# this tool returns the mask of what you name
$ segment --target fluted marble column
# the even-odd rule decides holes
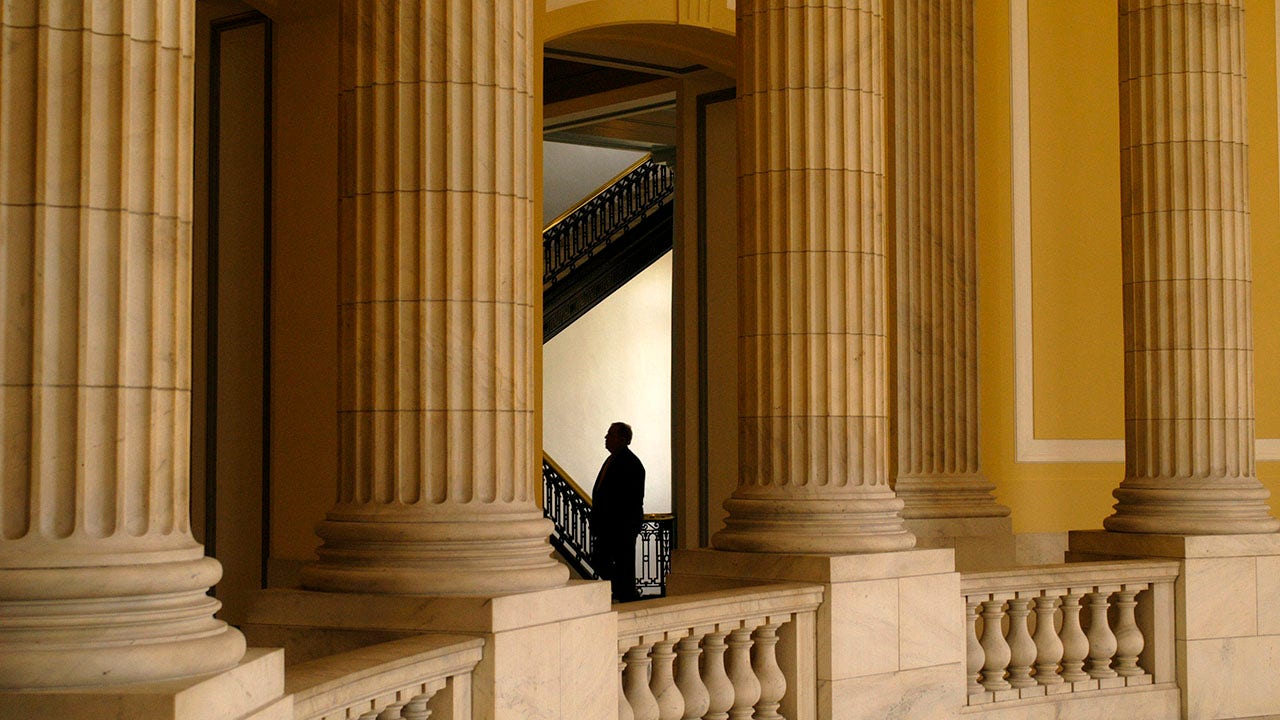
[[[0,356],[0,688],[98,686],[221,671],[237,664],[244,652],[243,636],[211,616],[220,604],[206,594],[222,571],[194,540],[189,527],[189,477],[193,6],[192,0],[105,0],[93,3],[10,0],[0,12]]]
[[[897,467],[895,491],[904,504],[903,517],[911,519],[1006,517],[1010,509],[994,502],[993,488],[980,471],[978,450],[976,229],[973,31],[973,0],[913,0],[894,4],[896,288],[897,304]]]
[[[531,0],[343,0],[341,5],[340,276],[340,466],[337,504],[320,527],[319,562],[303,572],[304,585],[321,590],[445,595],[517,592],[564,584],[568,571],[552,559],[547,539],[550,527],[534,504],[533,353],[536,348],[534,258],[530,188],[532,105],[530,70],[533,37]]]
[[[889,486],[885,317],[883,18],[881,0],[787,3],[774,0],[740,0],[737,4],[739,65],[739,122],[740,452],[739,487],[727,502],[726,528],[712,540],[722,550],[840,553],[900,550],[915,544],[899,515],[902,505]]]
[[[1252,337],[1246,131],[1244,15],[1243,0],[1121,0],[1120,15],[1122,236],[1126,357],[1126,474],[1116,492],[1116,511],[1103,525],[1113,531],[1195,534],[1262,533],[1280,529],[1266,507],[1267,494],[1255,474]]]

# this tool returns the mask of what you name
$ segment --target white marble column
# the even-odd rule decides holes
[[[10,0],[0,8],[0,318],[0,593],[0,689],[106,685],[166,679],[229,669],[245,654],[242,635],[211,616],[220,604],[206,594],[222,571],[194,540],[189,527],[189,469],[193,2],[189,0],[103,0],[93,3]]]
[[[537,345],[535,261],[530,192],[533,34],[531,0],[343,0],[341,5],[340,256],[340,458],[338,502],[320,527],[319,563],[303,571],[304,585],[317,590],[442,595],[516,592],[563,585],[568,570],[551,558],[549,527],[534,502],[536,444],[533,429],[533,354]]]
[[[884,191],[883,13],[881,0],[782,3],[775,0],[740,0],[737,4],[739,64],[739,326],[740,485],[728,502],[726,528],[712,538],[718,549],[766,552],[854,553],[908,549],[915,543],[899,515],[902,505],[888,483]]]
[[[911,520],[1006,517],[1010,509],[996,503],[991,491],[995,488],[981,473],[978,454],[976,212],[974,108],[973,0],[911,0],[894,4],[894,137],[896,297],[896,380],[897,462],[895,491],[904,504],[903,517]]]
[[[1103,525],[1113,531],[1191,534],[1268,533],[1280,528],[1267,507],[1268,492],[1259,484],[1255,469],[1245,76],[1244,9],[1242,0],[1124,0],[1120,1],[1121,155],[1126,394],[1126,474],[1116,492],[1116,511]]]

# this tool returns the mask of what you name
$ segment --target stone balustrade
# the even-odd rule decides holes
[[[384,643],[299,664],[287,669],[286,692],[294,694],[294,720],[469,720],[472,716],[471,693],[471,673],[482,657],[484,642],[481,638],[451,635],[423,635]]]
[[[815,613],[824,595],[820,585],[781,584],[752,588],[682,595],[628,604],[618,614],[620,689],[619,720],[760,719],[812,720],[816,711]]]
[[[1039,698],[1060,694],[1175,683],[1174,616],[1174,583],[1180,570],[1177,562],[1127,561],[1076,563],[963,574],[962,587],[966,609],[968,702],[969,706]]]

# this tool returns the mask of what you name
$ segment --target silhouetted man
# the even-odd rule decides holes
[[[645,471],[640,461],[628,448],[632,438],[632,428],[625,423],[615,422],[609,428],[605,438],[605,446],[610,454],[599,471],[592,493],[591,525],[593,536],[593,565],[602,578],[610,579],[615,600],[622,602],[638,599],[635,578],[635,545],[643,520],[643,504]]]

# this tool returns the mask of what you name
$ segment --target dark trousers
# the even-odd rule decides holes
[[[593,565],[602,578],[610,581],[614,599],[620,603],[638,599],[639,595],[636,585],[635,570],[635,552],[638,533],[623,533],[600,535],[593,538]]]

